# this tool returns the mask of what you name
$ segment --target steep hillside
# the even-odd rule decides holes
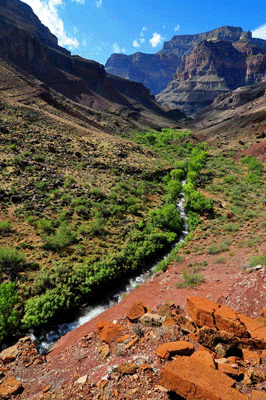
[[[18,0],[12,0],[1,4],[0,11],[0,55],[9,60],[53,89],[70,99],[94,110],[101,111],[120,117],[127,122],[130,121],[137,126],[138,122],[144,125],[159,128],[163,126],[174,125],[169,119],[164,109],[154,102],[150,96],[149,90],[142,85],[125,81],[121,85],[121,79],[113,78],[106,73],[103,66],[96,62],[83,59],[77,56],[71,56],[69,52],[57,45],[57,40],[32,12],[31,8]]]

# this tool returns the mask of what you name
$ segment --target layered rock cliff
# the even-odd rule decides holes
[[[122,54],[112,54],[106,63],[105,68],[107,72],[125,78],[142,83],[150,89],[151,93],[156,94],[165,89],[168,83],[174,78],[177,68],[181,66],[184,56],[188,55],[202,40],[224,40],[235,41],[242,40],[246,38],[251,38],[251,32],[242,32],[242,28],[226,27],[222,27],[205,33],[190,35],[176,35],[169,41],[164,43],[163,48],[155,54],[145,54],[139,52],[129,56]]]
[[[227,40],[215,41],[205,40],[200,43],[188,54],[184,57],[182,65],[178,69],[174,80],[168,84],[166,89],[156,96],[158,102],[172,108],[178,107],[189,115],[211,104],[216,97],[242,86],[250,85],[265,81],[266,65],[266,54],[264,46],[258,46],[256,43],[264,45],[264,43],[258,42],[253,43],[253,39],[247,34],[243,39],[232,43]]]
[[[164,43],[163,49],[154,55],[137,53],[129,56],[113,54],[106,63],[106,70],[111,73],[144,83],[153,93],[157,94],[156,99],[159,103],[173,109],[177,107],[188,114],[192,114],[196,111],[210,104],[213,100],[217,96],[241,86],[250,85],[264,80],[266,69],[266,40],[252,38],[251,32],[244,32],[242,28],[225,26],[209,32],[193,35],[181,35],[175,36],[168,42]],[[172,72],[176,69],[175,74]]]

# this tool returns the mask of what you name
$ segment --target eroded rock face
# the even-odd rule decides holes
[[[184,57],[188,54],[203,40],[221,40],[236,41],[251,38],[251,32],[242,32],[242,28],[238,28],[225,26],[208,32],[192,35],[176,35],[169,41],[164,43],[163,48],[155,54],[147,54],[138,52],[132,55],[116,54],[111,55],[107,61],[105,67],[106,71],[111,74],[142,83],[149,88],[152,94],[157,94],[166,88],[167,84],[174,79],[176,71],[182,64]]]

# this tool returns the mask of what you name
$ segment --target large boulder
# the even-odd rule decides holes
[[[236,382],[227,375],[212,368],[204,363],[200,363],[198,360],[194,360],[190,357],[178,357],[173,361],[168,363],[162,368],[160,385],[174,392],[178,395],[187,400],[247,400],[247,397],[232,387]]]

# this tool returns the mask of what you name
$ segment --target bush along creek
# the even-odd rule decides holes
[[[165,271],[169,262],[173,260],[180,247],[184,245],[182,234],[187,230],[179,211],[184,215],[184,208],[187,216],[186,223],[190,232],[184,240],[189,240],[194,228],[200,223],[200,215],[212,214],[212,202],[198,191],[197,182],[201,171],[207,160],[207,146],[203,143],[192,145],[189,132],[166,129],[161,132],[133,132],[129,139],[153,152],[159,159],[166,160],[171,166],[163,176],[159,169],[154,177],[148,176],[132,179],[130,183],[121,180],[106,196],[95,190],[92,194],[99,200],[91,204],[88,212],[88,199],[81,196],[75,200],[76,212],[82,214],[84,218],[91,218],[89,235],[98,237],[106,234],[105,217],[114,218],[126,213],[132,216],[132,222],[129,230],[124,232],[123,244],[117,247],[117,251],[103,251],[101,255],[87,257],[83,262],[57,262],[47,268],[43,268],[34,280],[26,296],[20,286],[25,282],[3,282],[0,287],[1,340],[5,341],[6,337],[30,329],[43,344],[44,349],[59,336],[88,320],[121,298],[121,291],[125,290],[126,284],[131,277],[135,277],[152,268],[156,265],[155,269]],[[42,240],[47,251],[62,253],[77,242],[77,232],[73,232],[72,226],[70,222],[71,214],[66,217],[66,210],[59,220],[31,220],[36,229],[43,231]],[[21,253],[8,249],[0,254],[0,263],[6,268],[10,264],[14,267],[15,261],[18,267],[25,262]],[[145,200],[143,185],[152,186],[149,196],[158,198],[157,194],[160,193],[161,201],[156,201],[152,209],[142,208],[147,212],[141,212],[142,205],[139,199]],[[60,325],[57,329],[43,330],[59,322],[69,320],[70,315],[74,323]],[[77,321],[76,312],[85,303],[90,306]],[[102,305],[102,293],[110,293],[111,301]],[[138,197],[132,196],[130,192],[134,187],[142,194]],[[166,254],[167,249],[172,249],[168,255],[156,264],[157,258]],[[8,291],[10,300],[9,305],[3,301]],[[85,227],[79,226],[79,233],[87,234]],[[181,200],[177,208],[176,203],[181,194]],[[146,278],[138,277],[133,283]],[[76,244],[82,253],[82,245]],[[45,335],[39,334],[45,331]]]

